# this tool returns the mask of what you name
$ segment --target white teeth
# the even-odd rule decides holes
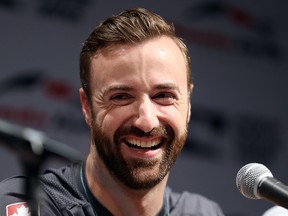
[[[160,144],[161,140],[161,138],[155,139],[148,141],[139,140],[134,138],[126,138],[126,141],[130,143],[132,145],[133,145],[144,148],[150,148],[159,144]]]

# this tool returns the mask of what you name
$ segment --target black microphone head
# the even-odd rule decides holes
[[[249,163],[241,168],[238,172],[236,178],[236,183],[237,187],[241,194],[250,199],[261,199],[257,194],[259,193],[257,192],[259,183],[265,178],[268,177],[273,177],[273,176],[269,169],[265,166],[261,164],[257,163]]]

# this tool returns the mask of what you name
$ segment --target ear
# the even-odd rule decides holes
[[[187,121],[189,122],[190,121],[191,113],[191,100],[190,100],[192,93],[194,85],[192,83],[190,86],[188,97],[188,116]]]
[[[81,104],[82,106],[82,111],[86,122],[89,127],[91,127],[91,121],[92,117],[91,113],[91,109],[89,101],[85,92],[82,87],[81,89],[80,87],[79,91]]]

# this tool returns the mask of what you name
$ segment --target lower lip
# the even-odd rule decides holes
[[[154,149],[156,150],[144,149],[140,149],[132,148],[128,146],[124,143],[123,142],[122,148],[123,146],[122,150],[130,156],[137,158],[153,158],[158,157],[156,156],[160,154],[162,148]]]

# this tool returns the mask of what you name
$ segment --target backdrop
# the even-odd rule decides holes
[[[189,137],[182,155],[173,168],[169,183],[177,191],[187,190],[200,193],[218,202],[222,207],[226,215],[235,216],[251,216],[260,215],[273,204],[260,200],[248,200],[239,193],[235,185],[235,178],[238,171],[245,163],[256,162],[265,164],[277,178],[284,182],[288,182],[287,167],[288,163],[287,134],[288,125],[287,56],[288,47],[287,8],[287,1],[274,1],[264,0],[242,1],[233,0],[227,1],[206,0],[156,1],[148,0],[144,1],[80,0],[0,0],[0,118],[25,127],[30,127],[42,131],[52,138],[62,142],[80,151],[86,156],[89,145],[89,131],[84,122],[79,101],[78,90],[80,85],[78,71],[78,61],[81,45],[92,29],[102,20],[125,9],[133,7],[144,7],[160,14],[174,24],[179,35],[185,40],[191,53],[193,77],[195,87],[191,98],[192,106],[192,116],[189,128]],[[0,142],[0,180],[23,172],[21,162],[16,154],[3,147]],[[58,167],[64,163],[51,159],[44,166]]]

